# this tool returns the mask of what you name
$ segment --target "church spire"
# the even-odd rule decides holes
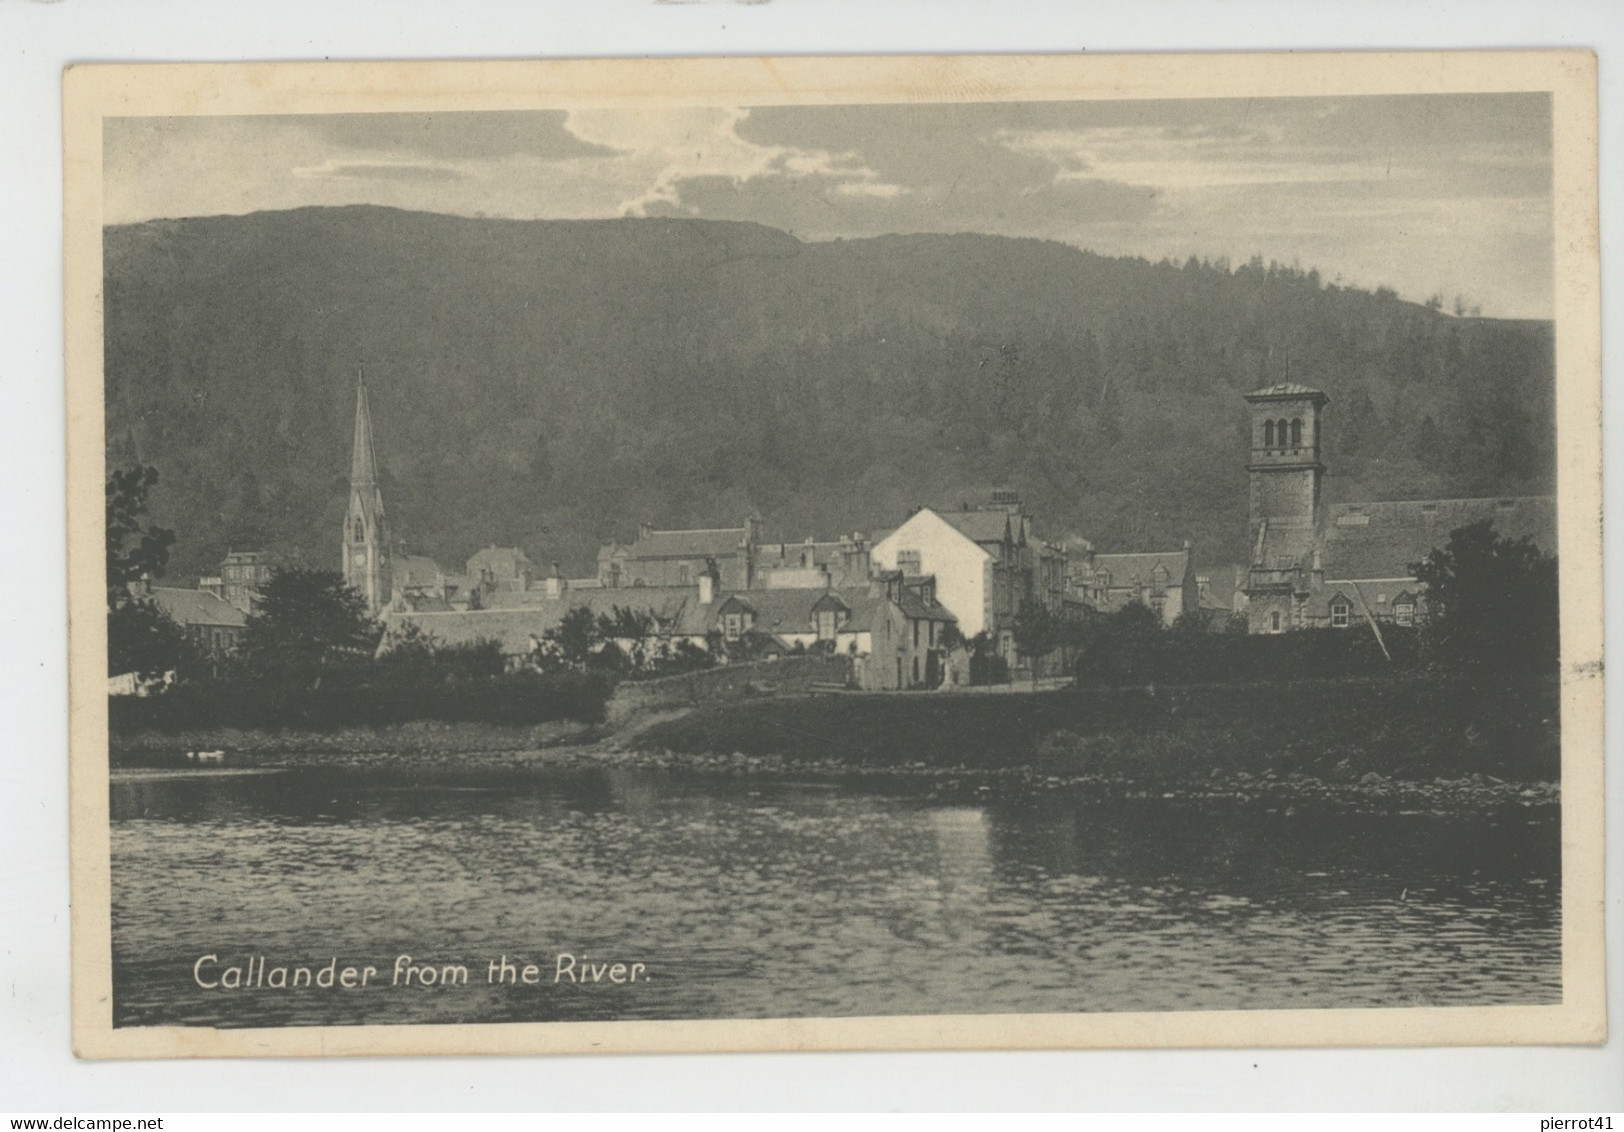
[[[368,399],[364,378],[364,371],[358,367],[357,382],[357,395],[352,458],[351,487],[353,491],[365,487],[374,487],[377,483],[375,454],[373,442]]]
[[[370,615],[377,615],[390,600],[392,580],[390,570],[388,533],[381,490],[378,480],[369,406],[363,373],[358,370],[352,465],[349,501],[344,531],[342,569],[345,582],[365,597]]]

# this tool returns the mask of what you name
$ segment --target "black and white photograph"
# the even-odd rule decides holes
[[[76,1044],[82,1055],[1579,1042],[1602,1040],[1600,551],[1594,58],[1560,53],[1416,58],[810,60],[438,67],[76,67],[69,75],[69,318]]]

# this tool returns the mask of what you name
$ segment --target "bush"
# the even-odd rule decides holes
[[[1246,635],[1230,633],[1169,632],[1113,625],[1108,618],[1087,640],[1073,669],[1077,683],[1084,685],[1112,685],[1259,682],[1363,676],[1414,670],[1419,664],[1418,636],[1413,628],[1393,625],[1382,629],[1387,654],[1366,627],[1303,630],[1277,635]]]
[[[1002,656],[978,651],[971,653],[969,667],[970,681],[971,685],[1000,685],[1010,683],[1010,671],[1008,663]]]

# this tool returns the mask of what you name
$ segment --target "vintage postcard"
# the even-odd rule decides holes
[[[1582,52],[82,66],[65,74],[75,1044],[84,1057],[1139,1046],[1589,1043],[1604,1040],[1599,343],[1595,58]]]

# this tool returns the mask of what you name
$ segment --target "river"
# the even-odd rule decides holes
[[[116,770],[111,793],[115,1025],[229,1026],[1467,1005],[1560,1002],[1560,856],[1558,806],[1510,804],[1462,812],[1141,798],[1101,800],[1081,792],[894,779],[849,781],[579,766],[460,769]],[[333,986],[268,986],[303,969]]]

